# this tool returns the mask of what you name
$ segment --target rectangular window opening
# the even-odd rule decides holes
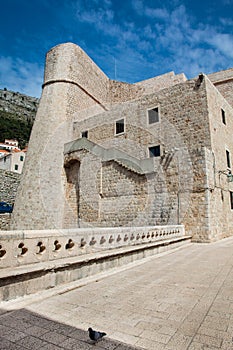
[[[84,138],[88,138],[88,131],[84,131],[81,133],[81,137]]]
[[[233,193],[231,190],[230,192],[230,202],[231,210],[233,210]]]
[[[156,108],[154,108],[150,110],[148,110],[148,118],[149,124],[151,124],[155,123],[159,121],[159,111],[157,106]]]
[[[160,145],[155,146],[149,147],[149,157],[159,157],[160,155]]]
[[[224,123],[226,126],[226,119],[225,112],[222,108],[221,110],[222,118],[223,125]]]
[[[23,161],[24,159],[24,157],[22,156],[20,156],[20,161]]]
[[[125,131],[124,119],[123,119],[116,121],[115,129],[115,133],[118,134],[124,133]]]
[[[226,151],[227,165],[228,168],[231,168],[230,155],[230,153],[227,149]]]
[[[18,170],[18,166],[19,165],[15,164],[15,170]]]

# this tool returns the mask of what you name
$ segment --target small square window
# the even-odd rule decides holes
[[[223,125],[224,123],[226,126],[226,119],[225,112],[222,108],[221,110],[222,118]]]
[[[88,138],[88,131],[83,131],[81,134],[82,138]]]
[[[160,145],[155,146],[149,147],[149,157],[159,157],[160,155]]]
[[[233,193],[231,190],[230,192],[230,204],[232,211],[233,209]]]
[[[228,168],[231,168],[230,155],[230,153],[227,149],[226,151],[227,165]]]
[[[155,123],[159,121],[159,111],[157,106],[156,108],[154,108],[150,110],[148,110],[148,118],[149,124],[151,124]]]
[[[116,121],[115,128],[115,133],[118,134],[124,133],[125,130],[124,119],[123,119]]]

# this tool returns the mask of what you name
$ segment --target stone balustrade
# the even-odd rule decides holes
[[[86,228],[58,230],[50,230],[0,231],[0,269],[9,268],[42,262],[49,262],[61,259],[80,256],[86,254],[128,246],[133,246],[151,243],[158,241],[184,236],[185,232],[183,225],[175,225],[173,226],[136,227],[108,228]]]
[[[192,237],[185,235],[184,226],[180,225],[162,226],[103,228],[85,228],[58,230],[44,230],[0,231],[0,301],[20,297],[48,289],[66,285],[69,289],[69,283],[75,283],[91,276],[104,274],[111,270],[120,268],[140,260],[190,243]]]

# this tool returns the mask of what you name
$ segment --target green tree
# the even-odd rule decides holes
[[[21,149],[25,147],[29,140],[33,122],[28,118],[25,120],[20,119],[16,115],[4,111],[0,111],[0,142],[4,142],[5,139],[17,139],[19,142],[19,146]]]

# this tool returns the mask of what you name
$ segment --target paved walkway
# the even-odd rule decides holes
[[[154,257],[141,264],[135,264],[132,268],[124,270],[109,276],[78,287],[74,284],[69,291],[61,290],[53,291],[54,295],[50,295],[51,291],[38,294],[32,297],[0,304],[0,349],[52,349],[92,349],[127,350],[139,348],[154,350],[177,350],[222,349],[229,350],[233,349],[233,237],[218,242],[210,244],[192,244],[159,257]],[[94,346],[90,342],[86,331],[89,326],[109,334],[106,338]]]

